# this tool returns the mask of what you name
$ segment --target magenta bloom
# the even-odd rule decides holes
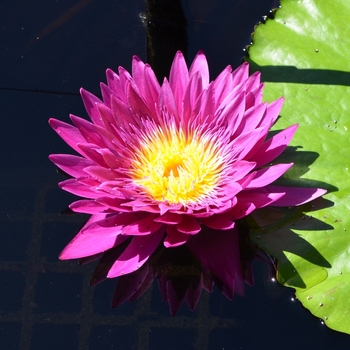
[[[50,160],[73,178],[60,183],[61,188],[84,198],[69,205],[74,212],[93,214],[87,223],[61,253],[60,259],[71,259],[92,256],[120,247],[106,276],[111,278],[134,272],[143,266],[161,242],[168,248],[185,245],[196,258],[224,284],[223,293],[230,295],[236,290],[241,290],[243,278],[240,266],[236,221],[257,209],[268,206],[297,206],[325,194],[323,189],[281,187],[270,185],[294,164],[270,164],[284,150],[298,127],[293,125],[268,139],[268,133],[278,116],[283,103],[282,98],[269,104],[262,102],[263,85],[258,72],[249,76],[247,62],[234,71],[228,65],[214,81],[210,82],[208,64],[203,52],[199,52],[188,71],[183,55],[178,51],[172,64],[169,80],[165,79],[160,86],[151,68],[137,57],[132,58],[132,76],[121,66],[118,74],[107,69],[107,85],[101,83],[102,101],[82,88],[81,93],[90,121],[71,115],[71,119],[75,126],[53,119],[49,123],[63,139],[80,155],[51,155]]]

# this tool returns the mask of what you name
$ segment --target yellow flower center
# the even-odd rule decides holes
[[[218,184],[224,165],[224,159],[219,151],[218,142],[216,138],[209,134],[198,135],[200,132],[185,133],[181,128],[177,129],[174,125],[165,130],[160,127],[153,130],[152,134],[143,135],[139,148],[135,153],[131,171],[131,176],[135,183],[144,189],[154,200],[166,202],[170,204],[177,204],[179,203],[184,205],[197,203],[204,199],[214,191]]]

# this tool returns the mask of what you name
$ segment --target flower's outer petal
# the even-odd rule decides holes
[[[186,234],[193,235],[198,233],[201,229],[201,227],[198,222],[196,218],[185,215],[184,214],[181,221],[177,226],[178,231]]]
[[[102,194],[94,190],[90,187],[83,184],[75,179],[69,179],[59,183],[60,188],[61,188],[66,191],[81,197],[93,199],[98,199],[101,195]],[[95,185],[98,185],[97,181]]]
[[[120,243],[128,237],[121,236],[113,237],[111,236],[102,238],[97,236],[93,235],[78,233],[68,245],[64,248],[59,257],[60,260],[64,260],[81,258],[103,252],[111,248]]]
[[[238,137],[234,139],[232,143],[232,147],[240,150],[237,155],[238,159],[244,159],[245,157],[257,143],[261,137],[263,130],[262,128],[258,128],[256,129],[251,131],[244,134],[239,135]]]
[[[283,97],[279,99],[274,101],[270,104],[269,104],[267,108],[267,112],[264,117],[261,121],[259,125],[260,126],[265,126],[269,129],[276,121],[282,108],[284,102],[284,98]]]
[[[156,116],[156,104],[158,101],[160,87],[156,77],[153,71],[149,65],[144,63],[136,56],[134,56],[132,62],[132,75],[135,82],[139,89],[141,96],[154,117]]]
[[[256,163],[243,160],[239,160],[235,162],[233,167],[232,168],[232,176],[235,182],[242,179],[251,171],[255,168],[256,168]]]
[[[227,215],[223,214],[219,214],[206,218],[201,218],[201,222],[208,227],[214,229],[221,230],[225,230],[232,229],[236,223],[232,221],[227,219]]]
[[[174,95],[175,101],[179,115],[182,115],[182,108],[183,100],[186,89],[189,82],[189,78],[188,69],[183,55],[180,50],[176,54],[171,67],[169,77],[169,83]]]
[[[104,145],[101,139],[101,138],[94,127],[94,124],[91,123],[84,119],[78,117],[71,114],[70,118],[75,125],[78,129],[85,139],[87,143],[92,144],[98,145],[99,147],[103,147]]]
[[[195,112],[195,104],[199,97],[202,92],[202,86],[201,77],[198,71],[196,74],[192,76],[187,86],[187,88],[184,94],[183,101],[183,110],[180,114],[182,118],[183,124],[185,126],[190,126],[189,122],[190,122],[196,117]],[[187,113],[183,113],[184,110]]]
[[[236,288],[238,292],[243,293],[243,279],[240,261],[238,232],[236,228],[224,231],[209,229],[204,226],[200,234],[191,236],[186,245],[190,250],[200,261],[204,265],[222,281],[233,294]]]
[[[108,168],[108,165],[99,151],[99,148],[93,144],[85,143],[80,143],[77,145],[80,150],[80,154],[84,153],[86,157],[96,163],[102,167]]]
[[[145,94],[144,98],[148,103],[148,108],[152,111],[154,115],[157,115],[157,105],[159,98],[159,94],[161,89],[158,81],[155,75],[155,74],[151,68],[148,64],[146,64],[144,73],[145,75]]]
[[[111,107],[111,96],[115,94],[114,93],[111,88],[107,85],[103,83],[100,83],[100,89],[102,94],[102,98],[105,106],[109,108]],[[98,103],[97,102],[96,106],[102,105]]]
[[[105,212],[105,211],[109,208],[102,204],[101,204],[95,200],[79,200],[70,204],[69,207],[72,211],[80,213],[92,214],[101,213]]]
[[[205,121],[209,119],[211,121],[214,116],[215,111],[214,106],[215,105],[214,101],[214,97],[213,84],[211,83],[206,90],[205,89],[201,95],[200,95],[195,104],[194,111],[194,115],[196,115],[196,123],[197,125],[201,125],[205,123]]]
[[[261,208],[270,205],[274,205],[274,203],[278,200],[283,197],[283,193],[279,192],[276,193],[272,192],[265,187],[261,188],[259,188],[250,190],[246,190],[241,192],[237,195],[238,201],[241,205],[244,203],[251,203],[254,205],[254,209],[259,208]]]
[[[236,205],[227,212],[227,214],[230,214],[230,218],[233,222],[234,221],[249,215],[251,213],[256,209],[255,205],[250,201],[238,201]]]
[[[159,222],[166,224],[170,224],[172,225],[177,224],[181,221],[183,216],[181,215],[176,214],[174,213],[168,212],[163,215],[156,218],[154,221]]]
[[[114,96],[112,96],[111,102],[111,106],[112,112],[116,121],[115,120],[116,125],[115,126],[117,130],[121,128],[127,132],[131,131],[130,124],[135,125],[139,127],[141,127],[141,125],[140,121],[136,118],[134,118],[134,114],[133,114],[131,109],[130,108],[126,103],[119,99]]]
[[[179,116],[176,103],[172,90],[168,81],[165,77],[160,91],[158,104],[159,106],[159,111],[160,115],[161,115],[163,111],[167,111],[168,115],[171,116],[175,117],[175,120],[178,121],[178,116]]]
[[[120,232],[120,228],[115,230],[115,235],[102,235],[90,234],[84,230],[84,227],[63,250],[58,258],[62,260],[81,258],[103,252],[111,248],[124,242],[128,237],[126,236],[118,235],[118,229]]]
[[[246,62],[245,62],[237,68],[232,72],[232,87],[237,86],[245,82],[249,75],[249,64]]]
[[[125,98],[125,92],[120,82],[120,78],[119,77],[115,72],[110,69],[107,69],[106,72],[107,83],[109,87],[110,87],[114,94],[114,97],[116,97],[120,100],[123,101],[127,100]]]
[[[112,214],[94,214],[81,230],[81,233],[85,234],[94,235],[101,237],[109,236],[114,237],[121,234],[123,227],[141,219],[148,215],[146,213],[117,213]],[[100,219],[96,219],[96,217],[101,217]],[[94,220],[91,219],[94,218]]]
[[[86,176],[86,172],[84,170],[85,168],[94,164],[95,163],[83,157],[75,156],[76,155],[60,154],[53,154],[49,156],[49,158],[52,162],[66,173],[71,176],[76,177]]]
[[[64,122],[62,122],[53,118],[49,118],[49,124],[66,143],[77,152],[84,156],[86,155],[77,147],[77,144],[86,142],[85,138],[83,137],[77,128],[71,125]]]
[[[129,238],[122,243],[112,248],[101,254],[102,256],[93,272],[92,276],[90,280],[90,286],[93,286],[107,279],[107,274],[111,267],[127,247],[131,240],[130,236]],[[81,262],[83,259],[80,259]],[[85,262],[86,258],[84,258]]]
[[[219,75],[214,81],[212,84],[213,84],[214,96],[214,108],[218,108],[219,107],[221,103],[232,90],[232,68],[231,66],[227,66]]]
[[[108,181],[113,181],[117,176],[116,172],[111,169],[104,167],[93,165],[95,166],[89,166],[84,169],[87,175],[88,173],[92,178],[96,179],[101,182]]]
[[[279,164],[275,165],[256,171],[256,175],[255,176],[252,180],[246,187],[246,189],[260,188],[262,187],[270,184],[284,174],[293,164],[294,163],[290,163],[288,164]]]
[[[295,124],[283,130],[266,141],[262,144],[258,151],[254,153],[251,159],[257,162],[256,167],[258,168],[272,161],[282,153],[286,148],[293,136],[299,124]]]
[[[133,84],[128,83],[130,84],[127,84],[127,97],[128,105],[132,107],[133,111],[139,118],[141,117],[145,118],[146,117],[150,118],[154,117],[144,101],[143,100],[138,91],[136,91],[133,85]]]
[[[261,83],[258,88],[252,91],[247,92],[246,97],[246,109],[248,110],[251,108],[261,104],[262,100],[264,84],[262,83]]]
[[[158,222],[154,222],[155,215],[149,215],[144,218],[138,221],[136,221],[128,225],[123,228],[121,233],[124,235],[133,236],[133,235],[138,236],[147,235],[152,234],[160,229],[163,225],[163,224]]]
[[[98,125],[103,126],[98,110],[96,106],[98,103],[102,103],[102,101],[94,95],[91,93],[82,88],[79,90],[86,110],[90,118],[94,124]]]
[[[264,104],[259,104],[245,111],[244,116],[241,121],[233,131],[233,137],[237,137],[242,134],[246,134],[250,132],[256,128],[260,121],[262,119],[266,112],[267,107],[267,103],[262,103]]]
[[[251,76],[249,76],[245,83],[245,90],[248,91],[253,91],[262,87],[260,81],[261,74],[259,71],[255,71]]]
[[[116,277],[133,272],[140,268],[154,251],[162,239],[164,235],[164,230],[160,229],[152,234],[144,236],[140,236],[134,237],[130,244],[128,246],[111,268],[107,276],[108,278],[112,278]]]
[[[327,191],[323,189],[315,188],[299,188],[295,187],[273,186],[267,186],[266,189],[272,193],[283,193],[284,195],[279,199],[272,204],[275,206],[285,207],[292,206],[296,206],[304,204],[324,195]]]
[[[203,51],[198,51],[198,52],[193,61],[189,70],[189,74],[190,78],[198,72],[199,72],[202,78],[202,89],[206,89],[209,84],[209,69],[207,60]]]
[[[145,88],[144,86],[145,82],[144,75],[145,63],[137,56],[133,56],[132,59],[132,76],[142,96],[144,96],[143,91],[144,93]]]
[[[186,243],[190,236],[190,235],[185,233],[179,232],[176,226],[172,225],[168,225],[166,228],[166,232],[167,234],[164,240],[164,246],[167,248],[176,247]]]
[[[245,109],[245,96],[244,92],[237,95],[221,108],[219,107],[220,112],[219,116],[215,118],[218,125],[222,125],[226,127],[228,132],[232,135],[240,124],[242,123],[242,119],[244,115]]]

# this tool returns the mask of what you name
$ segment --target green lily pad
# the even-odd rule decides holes
[[[281,129],[295,123],[299,123],[299,128],[288,149],[277,161],[292,160],[295,164],[281,181],[296,186],[321,187],[328,190],[328,194],[308,207],[287,209],[257,213],[251,218],[252,238],[260,247],[278,259],[278,280],[281,284],[295,288],[297,297],[307,309],[326,323],[330,328],[350,334],[350,172],[350,21],[350,2],[342,0],[325,1],[311,0],[282,0],[280,9],[275,12],[275,17],[256,27],[253,36],[253,44],[248,50],[251,69],[262,71],[262,79],[265,83],[264,98],[271,101],[283,95],[286,100],[275,129]],[[277,216],[284,225],[274,226]]]

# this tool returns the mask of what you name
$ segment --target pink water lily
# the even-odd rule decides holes
[[[178,51],[172,65],[169,78],[159,84],[151,67],[135,56],[132,61],[132,75],[120,66],[118,74],[107,69],[107,85],[101,84],[102,100],[82,89],[81,93],[90,121],[71,115],[74,126],[51,118],[50,125],[79,155],[56,154],[50,156],[51,161],[72,177],[60,183],[62,189],[84,198],[71,204],[70,208],[75,212],[91,214],[91,218],[61,253],[60,259],[72,259],[93,256],[120,247],[106,275],[110,278],[132,273],[142,267],[160,244],[170,249],[183,245],[224,284],[223,291],[231,297],[234,290],[241,290],[244,278],[241,273],[236,221],[263,207],[272,206],[298,206],[324,194],[323,189],[282,187],[273,185],[293,164],[271,164],[286,148],[297,128],[295,124],[269,138],[268,133],[278,116],[283,103],[283,97],[271,103],[262,102],[263,85],[257,72],[249,77],[247,62],[232,72],[231,66],[226,67],[214,81],[210,82],[208,64],[203,52],[198,53],[189,70],[182,54]]]

